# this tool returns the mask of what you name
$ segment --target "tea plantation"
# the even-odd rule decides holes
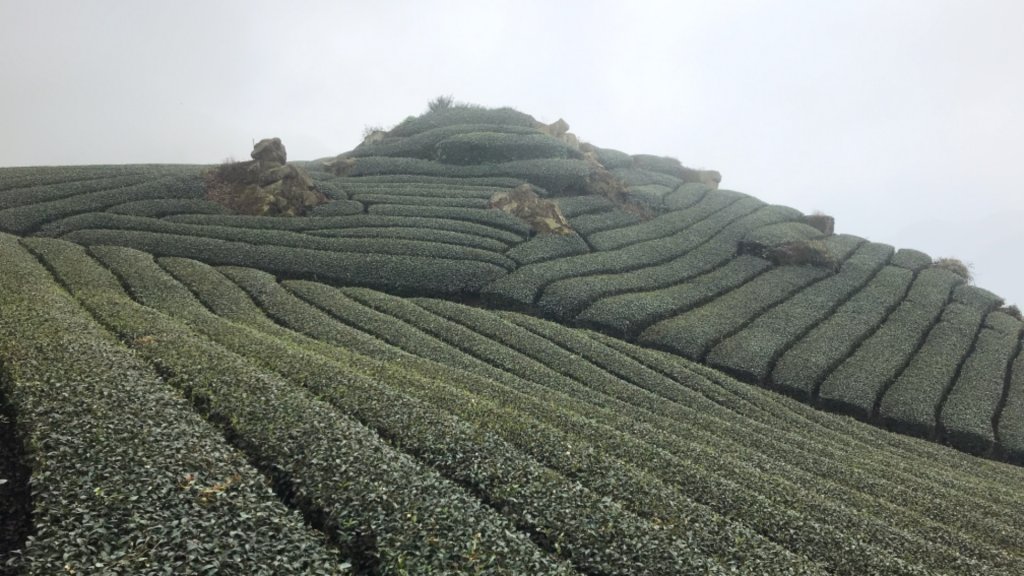
[[[671,159],[598,148],[514,110],[453,106],[411,118],[336,158],[302,164],[319,191],[331,200],[300,217],[238,215],[206,195],[203,165],[0,168],[0,573],[16,575],[169,574],[1006,575],[1024,574],[1024,326],[1016,309],[926,255],[823,228],[801,212],[729,190]],[[541,208],[565,218],[567,233],[539,233],[535,216]],[[507,211],[492,200],[526,185],[537,197]]]

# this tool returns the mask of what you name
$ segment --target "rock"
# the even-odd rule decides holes
[[[254,146],[251,156],[253,160],[267,164],[285,165],[287,157],[286,150],[280,139],[275,137],[261,140]]]
[[[804,216],[803,222],[819,230],[826,235],[830,236],[834,234],[835,221],[833,217],[828,215],[818,213]]]
[[[249,162],[224,164],[207,172],[204,179],[208,198],[240,214],[275,216],[296,216],[305,214],[310,208],[329,201],[324,193],[316,189],[314,182],[302,168],[292,164],[286,164],[286,151],[279,138],[268,138],[257,143],[251,154],[253,160]]]
[[[528,183],[509,191],[495,193],[490,200],[490,206],[512,215],[528,223],[538,234],[555,234],[562,235],[569,234],[573,231],[567,220],[556,203],[539,197]]]

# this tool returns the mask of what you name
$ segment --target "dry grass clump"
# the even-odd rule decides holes
[[[971,265],[955,258],[945,257],[936,259],[932,264],[932,267],[944,269],[954,273],[961,277],[968,282],[973,282],[973,275],[971,271]]]

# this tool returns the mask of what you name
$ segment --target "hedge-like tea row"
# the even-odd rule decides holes
[[[460,187],[481,187],[514,188],[524,184],[523,180],[518,178],[493,176],[483,177],[454,177],[398,174],[385,174],[381,175],[370,175],[357,178],[337,178],[333,180],[343,186],[360,185],[385,185],[389,186],[398,185],[422,186],[426,185],[437,186],[442,185]]]
[[[874,416],[876,404],[888,385],[900,374],[940,315],[950,298],[954,288],[963,282],[962,278],[946,270],[931,268],[920,272],[902,303],[869,338],[862,343],[854,353],[825,378],[819,389],[819,398],[831,407],[865,419]]]
[[[962,363],[968,355],[982,325],[984,313],[975,308],[954,301],[945,308],[939,321],[929,332],[923,344],[899,376],[886,391],[879,404],[878,415],[892,429],[908,434],[929,438],[933,438],[936,432],[938,416],[946,395],[952,386]]]
[[[338,199],[326,203],[320,204],[312,208],[308,214],[312,217],[326,217],[345,216],[359,214],[365,212],[365,207],[362,202],[354,200]]]
[[[667,237],[680,232],[726,208],[738,200],[727,194],[711,193],[690,208],[666,213],[646,222],[634,226],[590,234],[589,240],[594,249],[606,251],[618,249],[636,243]]]
[[[361,177],[379,175],[394,175],[433,176],[463,178],[498,177],[515,178],[528,182],[552,194],[584,190],[588,179],[594,168],[584,160],[547,158],[465,166],[444,164],[434,161],[410,158],[376,157],[363,157],[356,160],[348,175],[354,177]]]
[[[493,435],[482,434],[449,415],[407,396],[405,390],[429,390],[446,409],[450,402],[472,402],[473,398],[441,381],[431,381],[409,373],[399,367],[382,366],[339,351],[329,355],[335,359],[313,357],[304,346],[301,352],[243,330],[239,331],[209,315],[178,285],[172,284],[147,255],[116,249],[103,249],[99,255],[126,282],[136,297],[162,310],[190,317],[190,322],[219,343],[312,390],[454,480],[469,488],[521,527],[543,534],[548,541],[562,540],[561,547],[550,546],[552,552],[560,552],[583,570],[612,574],[657,573],[713,573],[719,570],[688,551],[685,543],[622,510],[618,505],[601,499],[555,473],[545,469]],[[290,313],[299,316],[290,324],[294,327],[330,324],[330,319],[315,309],[295,310],[295,299]],[[370,371],[364,379],[345,369],[361,364]],[[343,385],[337,385],[337,373],[347,374]],[[267,274],[257,273],[268,282],[280,290]],[[290,314],[267,310],[280,319]],[[196,310],[194,318],[186,307]]]
[[[445,218],[447,219],[465,221],[504,230],[526,238],[530,233],[531,229],[525,222],[501,210],[444,207],[440,206],[416,206],[379,204],[368,207],[368,214],[373,215],[408,217]]]
[[[525,266],[520,268],[486,288],[482,295],[495,301],[521,305],[532,304],[547,286],[559,280],[599,274],[622,273],[660,264],[684,254],[714,235],[722,226],[755,210],[756,204],[739,202],[712,214],[694,226],[700,229],[696,234],[686,231],[656,239],[629,245],[617,250],[597,252],[564,259]]]
[[[370,309],[356,303],[336,290],[306,282],[289,282],[289,287],[346,323],[358,326],[423,358],[439,360],[450,366],[459,365],[482,377],[474,378],[466,373],[447,375],[447,379],[457,378],[465,388],[495,401],[496,409],[488,409],[485,402],[461,403],[441,402],[481,428],[493,430],[557,470],[565,470],[604,495],[615,499],[643,516],[657,518],[676,533],[684,529],[693,546],[711,551],[729,564],[751,573],[769,574],[811,570],[808,564],[796,568],[800,561],[746,528],[723,520],[702,506],[694,504],[674,489],[639,471],[629,462],[612,460],[588,446],[610,435],[596,424],[600,419],[583,419],[565,410],[565,406],[578,404],[578,400],[493,368],[487,361],[470,356],[422,331],[444,334],[449,340],[464,343],[482,339],[474,333],[393,298],[361,291],[363,297],[387,307],[386,302],[403,307],[405,318],[414,318],[417,324],[408,324],[391,315]],[[345,344],[330,334],[326,322],[310,322],[295,318],[292,323],[315,337]],[[741,546],[734,545],[738,536],[745,543]],[[558,446],[572,446],[572,450],[561,450]],[[583,436],[586,428],[596,429]]]
[[[409,117],[387,132],[388,137],[403,137],[410,136],[429,130],[442,127],[475,124],[482,124],[513,127],[522,127],[536,129],[538,122],[531,116],[508,107],[492,109],[456,105],[451,107],[428,112],[417,117]]]
[[[556,234],[539,235],[510,249],[505,255],[511,258],[520,266],[551,260],[570,257],[590,252],[590,248],[587,244],[578,234],[573,233],[564,235]]]
[[[761,496],[737,486],[730,480],[710,472],[689,458],[682,460],[653,448],[637,438],[646,438],[651,432],[647,428],[641,436],[628,436],[605,425],[593,426],[595,422],[614,422],[627,427],[634,425],[637,414],[619,400],[608,404],[601,393],[588,392],[589,388],[566,378],[554,370],[564,370],[578,363],[578,358],[570,357],[552,368],[450,322],[432,323],[423,311],[411,311],[405,301],[366,291],[344,289],[345,293],[386,313],[406,320],[440,338],[506,370],[551,389],[548,393],[562,391],[585,401],[571,401],[572,407],[587,418],[554,420],[568,432],[583,438],[576,441],[593,442],[614,457],[643,466],[662,481],[675,485],[722,513],[738,521],[755,526],[761,533],[773,538],[784,536],[787,545],[821,559],[820,545],[827,549],[831,560],[842,558],[836,565],[843,566],[841,573],[887,573],[896,565],[888,555],[825,529],[829,534],[823,537],[820,531],[807,529],[807,519],[798,514],[774,507]],[[704,458],[712,456],[706,450],[691,446],[690,457],[699,452]],[[852,547],[873,552],[850,558]],[[856,571],[873,565],[886,566],[887,570]],[[518,344],[527,339],[520,330],[513,338]],[[567,399],[548,401],[552,405],[566,405]],[[626,391],[626,397],[635,397],[637,390]],[[590,402],[597,402],[601,407],[593,407]]]
[[[668,210],[682,210],[690,207],[701,201],[704,197],[713,192],[711,188],[702,183],[691,182],[682,184],[671,193],[664,198],[664,207]],[[719,194],[732,192],[727,190],[718,190]]]
[[[84,166],[51,166],[0,168],[0,192],[22,188],[49,186],[61,187],[81,184],[86,185],[87,181],[143,175],[150,176],[156,173],[164,173],[191,169],[195,167],[176,165],[86,165]]]
[[[483,131],[473,131],[453,135],[436,144],[436,159],[442,163],[461,165],[475,165],[487,163],[496,163],[543,158],[579,158],[582,154],[576,149],[572,148],[562,141],[547,134],[538,133],[528,134],[511,134],[503,132]]]
[[[911,249],[903,248],[898,250],[892,259],[891,265],[908,269],[914,272],[917,272],[931,265],[933,259],[925,253]]]
[[[784,244],[805,242],[819,239],[824,236],[819,230],[799,221],[789,221],[761,227],[750,231],[740,242],[739,251],[756,255],[762,255],[770,249]]]
[[[1024,465],[1024,353],[1018,353],[1011,368],[1012,374],[1005,391],[1005,400],[1002,410],[997,416],[997,420],[994,424],[996,428],[996,436],[1003,454],[1016,464]]]
[[[664,263],[656,263],[633,270],[627,268],[621,273],[560,279],[546,286],[536,305],[552,318],[569,319],[603,297],[635,291],[649,291],[680,284],[725,264],[734,258],[736,241],[750,230],[790,217],[789,211],[767,207],[736,219],[728,208],[669,238],[674,240],[673,249],[679,254]],[[834,237],[832,244],[841,244],[842,237]],[[663,244],[663,241],[651,241],[645,245]],[[626,247],[619,252],[631,250]]]
[[[917,530],[919,519],[908,523],[899,520],[908,516],[907,510],[889,505],[883,513],[849,515],[844,510],[874,510],[875,501],[826,483],[820,487],[814,471],[803,473],[764,455],[765,434],[748,434],[741,425],[725,424],[728,428],[744,436],[745,440],[731,443],[695,410],[645,394],[584,362],[578,357],[530,334],[493,320],[493,314],[445,302],[417,300],[419,304],[456,321],[572,379],[565,384],[570,394],[607,407],[610,413],[604,420],[630,436],[617,439],[627,443],[629,437],[644,440],[619,446],[618,456],[642,463],[653,474],[663,465],[675,482],[679,481],[682,469],[704,468],[705,472],[734,484],[727,489],[728,497],[743,500],[752,508],[757,506],[745,498],[766,498],[774,516],[789,516],[783,523],[794,522],[793,516],[803,516],[803,521],[830,526],[829,565],[839,556],[842,573],[851,570],[850,551],[841,544],[854,534],[876,546],[901,551],[895,556],[911,558],[934,569],[956,563],[964,571],[978,562],[960,556],[958,547],[944,548],[934,542],[959,538],[941,524],[929,523],[928,529]],[[808,538],[818,539],[824,535],[820,532],[812,536],[804,529],[790,535],[791,541],[802,549]],[[715,498],[706,492],[709,478],[694,486],[686,485],[688,493]],[[807,494],[795,486],[814,481],[815,491]],[[508,369],[519,370],[523,360],[509,358]],[[549,375],[544,381],[547,386],[563,386]],[[777,536],[778,532],[794,529],[777,527],[763,533]],[[901,533],[895,526],[916,528],[911,534]],[[490,355],[489,361],[505,363],[501,356]],[[980,558],[987,558],[987,548],[982,546]],[[882,573],[899,572],[899,568],[891,567]],[[858,557],[856,562],[877,562]],[[866,569],[864,564],[852,573]]]
[[[591,213],[586,213],[573,217],[567,217],[572,228],[585,238],[602,231],[631,226],[643,222],[643,218],[634,213],[623,210],[612,210],[607,212]]]
[[[665,208],[664,198],[675,190],[675,186],[668,186],[660,184],[647,184],[649,185],[632,186],[627,188],[626,195],[628,199],[639,204],[650,208],[656,211],[661,211]]]
[[[990,454],[996,443],[993,424],[996,420],[1014,356],[1019,352],[1022,328],[1022,322],[1002,312],[992,312],[987,316],[973,351],[964,364],[955,383],[944,404],[939,419],[943,440],[960,449],[975,454]]]
[[[606,169],[611,170],[618,168],[628,168],[633,166],[634,160],[632,156],[624,152],[612,149],[602,148],[595,147],[595,151],[598,160]]]
[[[122,293],[93,297],[87,285],[75,289],[84,303],[128,340],[145,335],[151,339],[139,352],[162,367],[170,382],[200,401],[213,418],[223,421],[251,457],[288,483],[306,512],[321,520],[361,566],[375,573],[471,574],[487,569],[510,573],[529,571],[566,574],[572,571],[539,552],[526,537],[511,531],[512,526],[464,491],[390,446],[373,432],[306,391],[312,382],[285,378],[252,364],[280,365],[282,354],[307,364],[311,355],[210,315],[180,286],[150,272],[157,271],[149,256],[118,248],[98,251],[142,301],[183,318],[205,337],[156,310],[135,304]],[[329,389],[342,394],[336,378],[345,372],[343,365],[334,366]],[[256,357],[235,355],[240,351],[254,353]],[[311,390],[327,396],[330,390]]]
[[[495,239],[510,244],[516,244],[524,240],[523,236],[500,229],[465,221],[440,218],[386,216],[374,214],[357,214],[349,216],[285,218],[272,218],[253,216],[223,215],[179,215],[166,217],[166,221],[209,226],[218,226],[259,229],[274,229],[296,231],[373,227],[377,228],[400,227],[449,230]]]
[[[741,461],[764,460],[763,472],[784,476],[788,480],[829,495],[830,500],[851,510],[870,510],[888,526],[916,534],[932,542],[942,542],[961,553],[1004,567],[1016,563],[1003,551],[1015,542],[1005,531],[1018,523],[1005,521],[1014,517],[1004,510],[966,501],[959,490],[948,490],[907,478],[892,478],[891,466],[881,466],[879,471],[861,470],[868,467],[863,454],[848,456],[836,453],[836,448],[847,449],[849,441],[842,439],[836,444],[814,442],[815,436],[804,433],[793,435],[780,430],[774,423],[764,425],[747,416],[748,408],[739,408],[740,419],[735,413],[700,396],[682,391],[679,386],[637,366],[628,359],[600,345],[588,344],[578,331],[513,313],[507,313],[502,316],[526,327],[557,345],[635,385],[650,391],[667,401],[681,404],[691,411],[678,418],[719,446],[719,456],[724,457],[731,451],[723,448],[733,441],[755,452],[754,458],[738,451],[734,456]],[[590,384],[596,380],[579,371],[578,378]],[[664,409],[657,404],[656,413]],[[997,516],[1003,523],[993,522]],[[972,538],[963,538],[965,531]],[[975,506],[986,511],[975,511]]]
[[[227,214],[227,209],[220,205],[205,199],[195,198],[161,198],[163,199],[139,200],[117,205],[107,209],[107,212],[142,217],[158,218],[174,214]]]
[[[302,517],[284,507],[267,489],[265,479],[187,406],[157,375],[94,321],[11,236],[0,236],[5,272],[0,279],[0,291],[4,312],[0,320],[0,349],[5,365],[5,388],[31,449],[34,533],[22,553],[21,573],[29,575],[85,573],[164,574],[169,573],[340,574],[347,566],[321,535],[303,525]],[[47,253],[54,242],[71,251],[73,259],[84,257],[80,248],[50,240],[29,240],[30,247]]]
[[[498,252],[504,252],[509,249],[509,244],[495,239],[466,233],[446,230],[439,228],[419,228],[391,226],[389,227],[337,228],[318,230],[311,230],[304,233],[309,235],[339,238],[367,238],[415,240],[448,244]],[[512,257],[511,252],[507,256]]]
[[[4,209],[56,200],[72,196],[126,187],[139,184],[155,177],[152,173],[144,172],[131,174],[76,180],[26,187],[18,187],[0,190],[0,209]]]
[[[581,195],[558,198],[556,201],[563,215],[568,219],[572,219],[585,214],[591,214],[607,212],[615,209],[616,205],[610,200],[604,196],[588,195]]]
[[[759,317],[741,331],[718,344],[708,355],[708,363],[750,381],[763,382],[768,376],[775,361],[791,344],[823,321],[875,276],[893,254],[894,248],[885,244],[865,243],[841,267],[837,274],[811,286]]]
[[[827,272],[819,268],[786,266],[771,270],[755,278],[743,286],[700,307],[657,323],[643,331],[638,338],[639,342],[676,352],[692,359],[703,360],[714,345],[735,332],[768,309],[803,288],[828,276]]]
[[[457,260],[420,256],[335,252],[276,246],[259,246],[210,238],[126,230],[80,230],[67,235],[68,239],[84,245],[114,245],[134,248],[159,256],[176,256],[192,258],[212,264],[254,267],[293,278],[319,278],[328,281],[352,285],[373,286],[412,294],[447,295],[472,294],[505,273],[504,269],[493,264],[472,260]]]
[[[629,168],[616,168],[611,170],[611,173],[618,178],[629,188],[655,184],[667,187],[673,190],[684,183],[682,179],[662,173],[656,172],[631,167]]]
[[[73,241],[92,230],[125,231],[131,230],[197,238],[209,238],[260,246],[287,247],[343,253],[404,255],[438,258],[475,260],[490,263],[510,269],[515,267],[515,263],[505,256],[489,251],[437,242],[399,239],[335,238],[308,235],[284,230],[258,230],[230,227],[198,226],[155,219],[113,214],[93,213],[62,221],[57,230]]]
[[[465,208],[487,210],[490,206],[489,198],[476,198],[472,197],[466,198],[438,196],[421,196],[361,193],[354,193],[353,199],[368,206],[383,204],[383,205],[420,206],[445,209],[452,208],[464,209]]]
[[[360,145],[348,153],[349,157],[355,158],[369,156],[383,156],[408,157],[426,159],[437,159],[438,143],[460,134],[481,132],[500,133],[514,135],[538,135],[537,129],[531,126],[524,126],[492,124],[456,124],[433,128],[408,136],[398,136],[390,135],[377,142]]]
[[[633,292],[603,298],[593,303],[575,318],[575,322],[596,327],[611,334],[632,339],[648,326],[673,314],[694,308],[726,292],[737,288],[772,266],[767,260],[742,254],[719,268],[681,283],[662,289],[644,292]]]
[[[0,211],[0,229],[22,234],[29,233],[48,222],[76,214],[101,210],[130,201],[165,198],[199,198],[203,196],[202,180],[197,176],[167,176],[118,189],[77,195],[58,200],[21,206]]]
[[[817,395],[817,387],[830,372],[854,352],[857,346],[882,324],[888,315],[903,301],[914,277],[912,271],[893,266],[886,266],[867,285],[820,323],[782,355],[772,371],[770,383],[772,387],[804,401],[810,401]]]
[[[509,190],[509,188],[502,187],[468,186],[463,185],[413,184],[400,183],[396,184],[366,184],[359,182],[363,179],[352,178],[342,184],[344,188],[351,196],[370,195],[406,196],[457,199],[490,199],[495,193]]]

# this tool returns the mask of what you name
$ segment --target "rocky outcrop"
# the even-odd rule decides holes
[[[210,170],[205,176],[206,197],[240,214],[267,216],[301,216],[315,206],[327,202],[327,197],[315,187],[313,182],[303,169],[293,164],[288,164],[286,150],[279,138],[268,138],[257,143],[251,154],[252,160],[247,162],[227,163]]]
[[[526,222],[539,234],[549,234],[564,235],[572,233],[572,228],[556,203],[550,200],[540,198],[529,184],[524,184],[510,191],[499,192],[493,195],[490,200],[491,208],[498,209],[516,217]]]

